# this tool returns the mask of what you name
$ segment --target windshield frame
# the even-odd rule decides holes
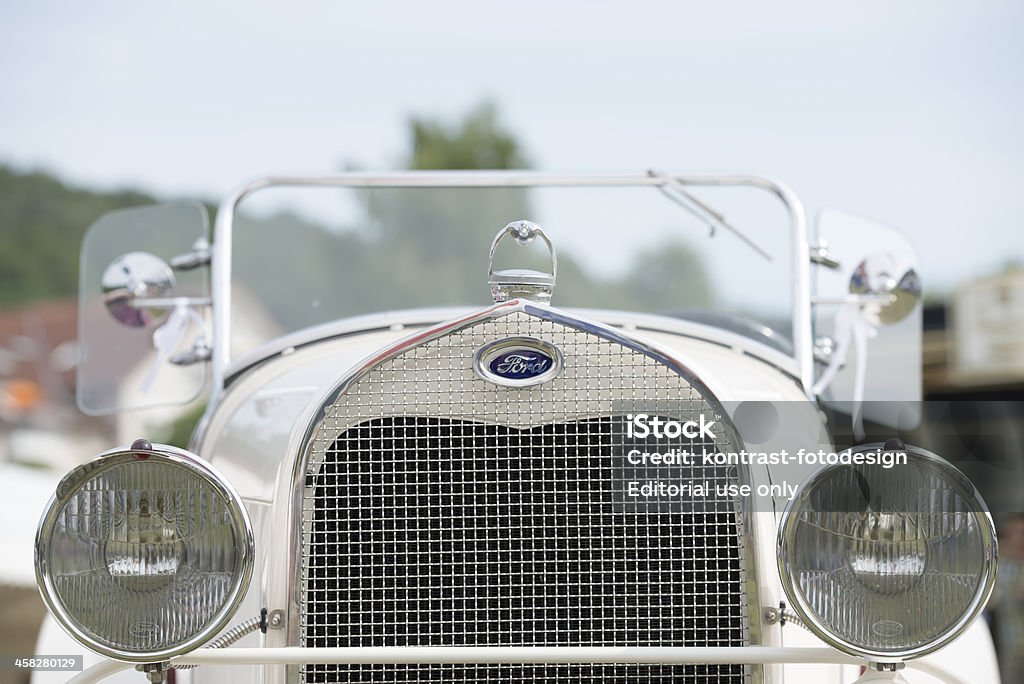
[[[804,207],[797,195],[786,185],[770,178],[752,174],[698,174],[649,172],[636,174],[557,174],[527,171],[407,171],[378,173],[355,172],[302,176],[268,176],[254,179],[240,186],[220,203],[215,221],[211,263],[213,335],[211,363],[211,403],[216,401],[224,390],[227,369],[231,359],[231,294],[233,229],[238,208],[244,199],[261,190],[274,187],[379,188],[617,187],[690,188],[721,186],[746,186],[764,190],[781,201],[788,212],[793,270],[791,277],[791,297],[793,357],[799,371],[799,378],[805,394],[812,397],[813,371],[812,323],[810,281],[810,252]]]

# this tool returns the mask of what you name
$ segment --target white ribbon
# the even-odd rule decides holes
[[[835,315],[833,335],[835,346],[829,364],[822,376],[812,388],[814,395],[822,395],[846,361],[851,341],[853,342],[856,359],[854,379],[852,418],[854,437],[859,440],[864,437],[862,405],[863,401],[867,367],[867,340],[878,336],[878,330],[870,312],[863,309],[860,303],[852,302],[842,306]]]
[[[188,298],[177,298],[173,309],[165,323],[153,332],[153,341],[156,352],[156,356],[145,377],[139,389],[142,394],[148,393],[159,371],[167,361],[172,352],[178,347],[187,331],[191,322],[201,326],[203,322],[198,312],[188,305]]]

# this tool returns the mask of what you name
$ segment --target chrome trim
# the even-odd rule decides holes
[[[225,382],[228,387],[243,373],[273,357],[292,352],[299,348],[325,340],[390,329],[395,330],[433,326],[448,320],[462,316],[479,308],[471,306],[411,309],[365,314],[319,324],[275,338],[233,360],[226,369]]]
[[[234,216],[241,201],[255,192],[275,186],[311,187],[504,187],[571,186],[610,187],[664,186],[666,176],[607,174],[568,175],[508,171],[471,172],[442,172],[356,173],[302,176],[272,176],[255,179],[239,187],[222,201],[217,212],[211,268],[213,300],[213,339],[211,406],[216,404],[225,386],[226,370],[230,361],[231,279],[231,259]],[[792,282],[792,336],[799,377],[805,395],[812,398],[814,364],[812,352],[812,326],[810,292],[810,253],[804,208],[796,194],[782,183],[760,176],[745,174],[670,174],[671,179],[683,186],[748,186],[762,189],[778,197],[788,210],[791,226],[793,267]]]
[[[238,535],[236,542],[242,552],[230,598],[207,627],[175,647],[152,652],[136,652],[110,648],[94,641],[81,632],[56,598],[48,565],[48,544],[59,512],[71,497],[78,492],[81,485],[100,471],[124,462],[136,462],[140,450],[127,447],[120,447],[104,452],[91,461],[72,470],[60,481],[54,494],[50,499],[38,526],[34,547],[37,585],[49,611],[66,632],[93,651],[116,660],[137,663],[155,663],[191,651],[201,646],[227,625],[245,596],[252,576],[255,553],[253,528],[242,499],[228,481],[206,461],[187,451],[169,445],[155,444],[146,451],[148,458],[163,459],[181,466],[206,481],[228,501],[233,525]]]
[[[645,355],[667,366],[687,381],[723,419],[721,423],[736,446],[744,443],[722,404],[699,377],[669,351],[633,338],[616,329],[562,312],[547,305],[518,299],[493,305],[416,333],[385,348],[370,357],[343,377],[322,399],[318,408],[308,421],[300,442],[304,451],[294,460],[290,482],[291,500],[289,504],[287,529],[290,536],[285,548],[290,549],[284,627],[289,647],[293,650],[300,640],[301,609],[305,598],[301,579],[303,559],[303,503],[306,486],[306,476],[313,449],[313,439],[327,412],[349,388],[378,365],[413,348],[489,320],[520,312],[598,336]],[[757,546],[754,538],[753,512],[750,497],[743,497],[737,506],[738,518],[737,531],[741,552],[748,613],[745,622],[750,645],[759,644],[762,638],[759,595]],[[749,468],[736,468],[741,485],[751,482],[751,474]],[[750,672],[750,681],[754,684],[763,681],[764,673],[759,667]],[[289,472],[282,467],[282,476]],[[758,659],[754,664],[766,662]]]
[[[557,280],[557,253],[553,242],[540,225],[526,220],[522,220],[509,223],[495,235],[490,248],[488,259],[488,281],[494,303],[506,301],[513,298],[521,298],[544,302],[550,302]],[[512,236],[520,246],[526,246],[539,236],[546,244],[551,258],[551,272],[545,273],[531,270],[513,269],[494,271],[494,259],[499,243],[507,236]]]
[[[800,497],[799,493],[788,502],[779,522],[777,542],[777,563],[783,588],[794,609],[810,631],[831,646],[855,656],[865,657],[872,661],[897,661],[924,656],[945,646],[966,631],[985,606],[994,588],[997,572],[997,545],[994,525],[989,509],[970,480],[953,465],[936,454],[919,447],[908,445],[899,450],[922,457],[925,461],[933,464],[972,494],[977,508],[977,518],[983,546],[986,550],[983,562],[986,575],[985,581],[973,598],[968,611],[945,633],[933,642],[916,648],[897,651],[882,651],[867,649],[847,642],[830,632],[809,608],[803,598],[803,593],[795,589],[795,582],[786,559],[786,541],[789,536],[789,527],[797,515],[796,504]],[[817,469],[800,484],[799,492],[814,483],[826,473],[839,466],[826,465]],[[858,446],[852,453],[885,449],[885,443],[878,442]]]
[[[388,329],[421,328],[434,325],[478,311],[479,307],[464,306],[430,309],[410,309],[362,315],[309,327],[272,340],[231,362],[226,370],[225,385],[231,385],[239,375],[271,358],[320,341],[357,334]],[[567,307],[562,310],[581,317],[602,322],[605,326],[678,335],[736,349],[775,367],[789,376],[798,377],[798,369],[792,357],[753,338],[703,323],[656,314],[645,314],[611,310]]]

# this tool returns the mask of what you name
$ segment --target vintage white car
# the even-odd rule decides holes
[[[874,682],[999,682],[991,639],[980,614],[994,585],[997,549],[991,518],[972,483],[941,457],[900,440],[920,398],[920,285],[907,241],[880,224],[832,211],[823,213],[812,241],[799,198],[781,183],[757,176],[660,173],[567,176],[522,172],[412,172],[257,179],[219,205],[211,243],[203,207],[180,204],[115,212],[96,223],[82,247],[79,402],[87,412],[167,411],[209,389],[209,400],[188,451],[164,445],[136,419],[130,440],[67,474],[41,517],[35,550],[38,583],[51,615],[39,641],[38,654],[89,653],[76,683],[115,678],[207,682]],[[257,198],[277,192],[308,203],[302,213]],[[347,230],[314,230],[315,217],[337,216]],[[755,198],[726,217],[721,207],[741,195]],[[470,287],[493,302],[459,301]],[[40,683],[71,675],[37,672]]]

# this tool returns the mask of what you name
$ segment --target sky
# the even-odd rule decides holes
[[[784,180],[800,194],[811,213],[832,205],[886,221],[906,231],[918,250],[925,283],[941,290],[1024,257],[1024,40],[1024,4],[1009,2],[714,3],[581,1],[493,3],[463,1],[353,3],[300,1],[286,3],[175,2],[48,2],[0,4],[0,163],[49,170],[74,183],[102,189],[129,186],[169,196],[219,197],[247,178],[267,173],[332,171],[353,163],[369,169],[394,169],[408,145],[406,121],[413,115],[456,118],[484,97],[495,100],[506,124],[521,138],[536,168],[549,171],[643,171],[649,168],[703,171],[752,171]]]

